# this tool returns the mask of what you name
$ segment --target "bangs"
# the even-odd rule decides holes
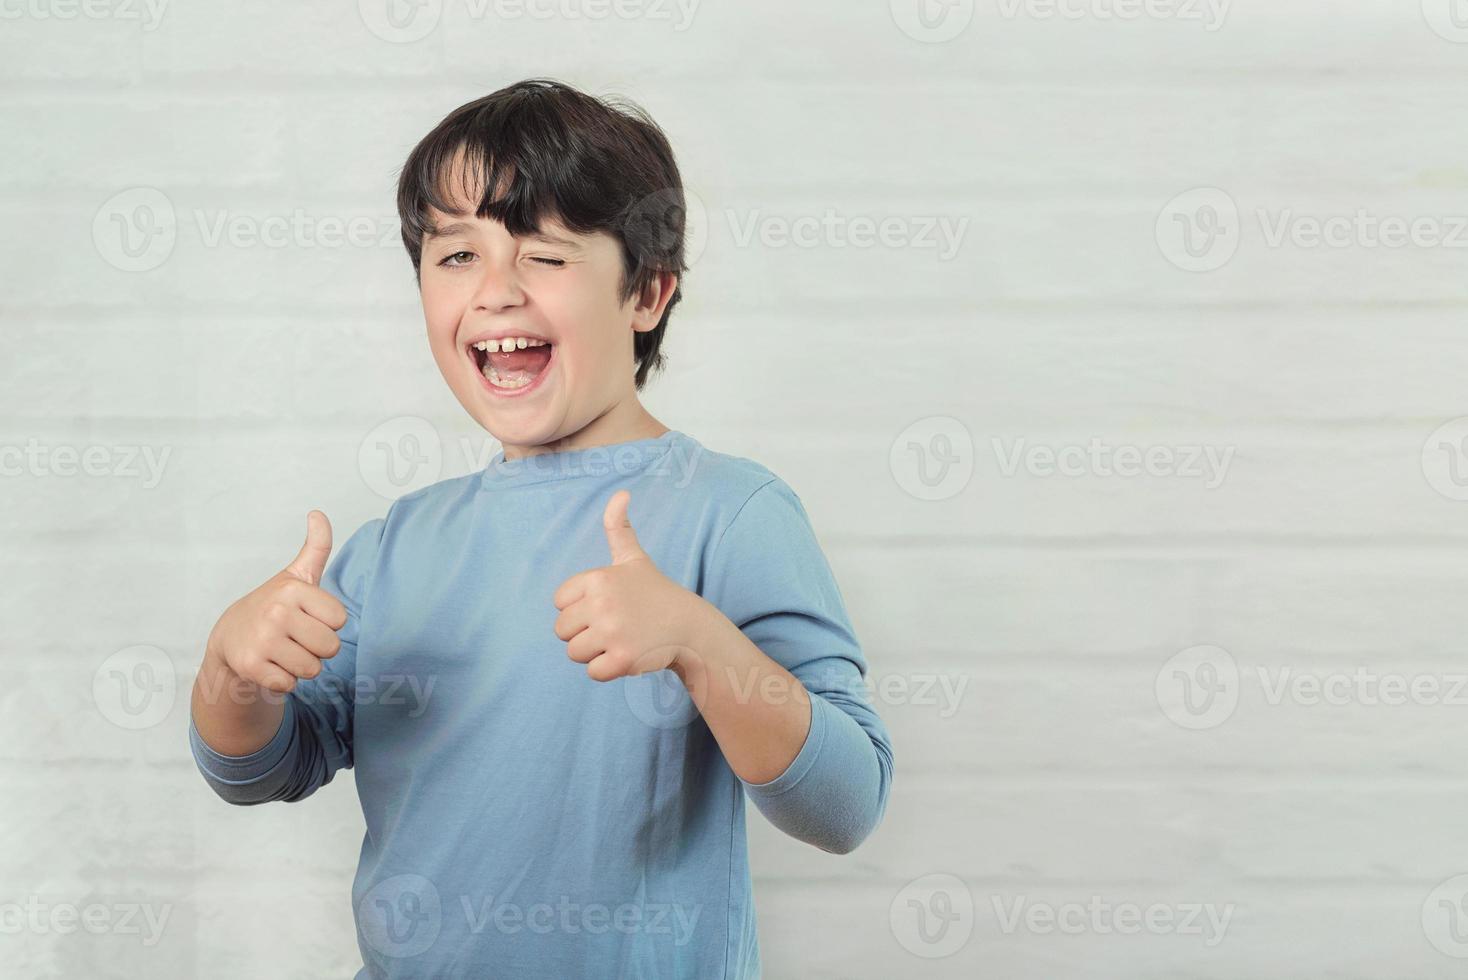
[[[430,210],[452,215],[466,215],[465,205],[472,203],[474,216],[501,222],[509,233],[518,236],[543,232],[543,222],[554,221],[573,233],[584,234],[614,225],[617,219],[613,190],[596,177],[601,168],[567,133],[557,131],[554,118],[526,111],[517,113],[513,102],[507,105],[486,104],[449,121],[415,149],[402,170],[398,202],[405,242],[420,243],[434,231]]]

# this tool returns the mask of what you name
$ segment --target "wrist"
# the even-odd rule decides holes
[[[720,610],[707,600],[695,593],[689,592],[690,600],[682,638],[679,645],[680,653],[676,659],[686,665],[687,660],[694,656],[703,657],[708,655],[716,640],[721,621],[728,622]]]
[[[718,608],[696,593],[690,593],[693,599],[690,605],[682,640],[677,646],[678,651],[668,667],[688,686],[695,674],[702,675],[715,666],[720,650],[726,646],[722,631],[737,628]]]
[[[216,635],[212,631],[207,641],[201,666],[201,672],[210,674],[217,679],[221,679],[229,681],[238,680],[238,676],[229,665]]]

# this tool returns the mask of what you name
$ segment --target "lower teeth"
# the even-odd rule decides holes
[[[536,375],[526,371],[518,371],[506,374],[502,374],[496,366],[492,363],[486,363],[482,371],[487,380],[495,386],[510,389],[517,389],[525,386],[533,382]]]

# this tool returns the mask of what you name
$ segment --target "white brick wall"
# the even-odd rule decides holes
[[[295,553],[308,508],[323,507],[342,535],[387,506],[365,440],[429,420],[443,477],[467,471],[492,447],[461,413],[428,358],[407,260],[392,227],[393,177],[411,145],[452,107],[522,76],[548,74],[645,104],[672,137],[706,238],[669,338],[670,370],[646,394],[652,412],[714,448],[760,459],[797,488],[818,528],[883,687],[878,703],[894,734],[897,776],[887,823],[851,857],[822,855],[750,819],[766,970],[769,977],[1459,977],[1468,845],[1462,829],[1468,704],[1452,704],[1463,648],[1456,607],[1468,583],[1468,502],[1457,501],[1436,427],[1468,414],[1468,275],[1462,246],[1373,247],[1354,229],[1340,248],[1269,242],[1281,218],[1424,219],[1448,235],[1467,210],[1468,11],[1443,0],[1281,3],[1276,0],[1055,0],[957,0],[942,44],[910,37],[911,3],[762,2],[653,6],[644,17],[593,18],[585,0],[546,20],[449,0],[418,40],[380,39],[381,3],[165,4],[155,21],[143,3],[17,0],[0,4],[0,261],[6,354],[0,400],[5,685],[0,686],[0,957],[6,977],[348,977],[358,962],[348,898],[362,826],[349,775],[300,806],[226,807],[197,776],[186,747],[188,693],[204,636],[223,607]],[[1217,486],[1191,475],[1069,476],[1004,465],[1014,447],[1084,447],[1094,438],[1108,449],[1205,447],[1232,454]],[[918,243],[854,247],[844,223],[809,247],[777,243],[780,223],[830,213],[837,222],[892,219],[899,239],[932,219],[961,232],[955,255]],[[308,223],[361,221],[374,230],[366,244],[325,247],[293,232],[280,247],[210,237],[219,222],[299,216]],[[1210,218],[1179,193],[1217,187],[1238,210],[1191,273],[1173,236]],[[924,493],[907,441],[939,450],[942,435],[973,477]],[[148,220],[176,219],[171,248],[130,258],[115,222]],[[95,447],[92,477],[13,453]],[[1209,674],[1173,655],[1202,645],[1227,688],[1207,711],[1197,699]],[[1379,676],[1443,686],[1398,705],[1374,703]],[[1277,690],[1299,674],[1327,679],[1339,705]],[[162,473],[124,467],[133,446],[154,452]],[[1196,905],[1228,917],[1221,935],[1189,917]],[[1114,912],[1154,917],[1127,934]],[[104,917],[94,935],[64,910]]]

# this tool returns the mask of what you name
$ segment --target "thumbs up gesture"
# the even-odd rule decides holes
[[[700,617],[715,607],[662,574],[640,545],[627,515],[631,493],[620,489],[609,501],[602,516],[612,564],[576,574],[560,585],[552,600],[561,612],[555,623],[555,636],[566,642],[569,659],[587,665],[587,675],[598,682],[655,671],[687,663]]]
[[[319,585],[332,548],[332,527],[323,512],[310,511],[306,540],[294,559],[266,582],[231,605],[212,629],[206,649],[206,657],[213,657],[240,678],[281,694],[293,689],[297,680],[315,678],[321,671],[321,660],[335,656],[341,646],[336,631],[347,623],[347,611],[339,600]]]

